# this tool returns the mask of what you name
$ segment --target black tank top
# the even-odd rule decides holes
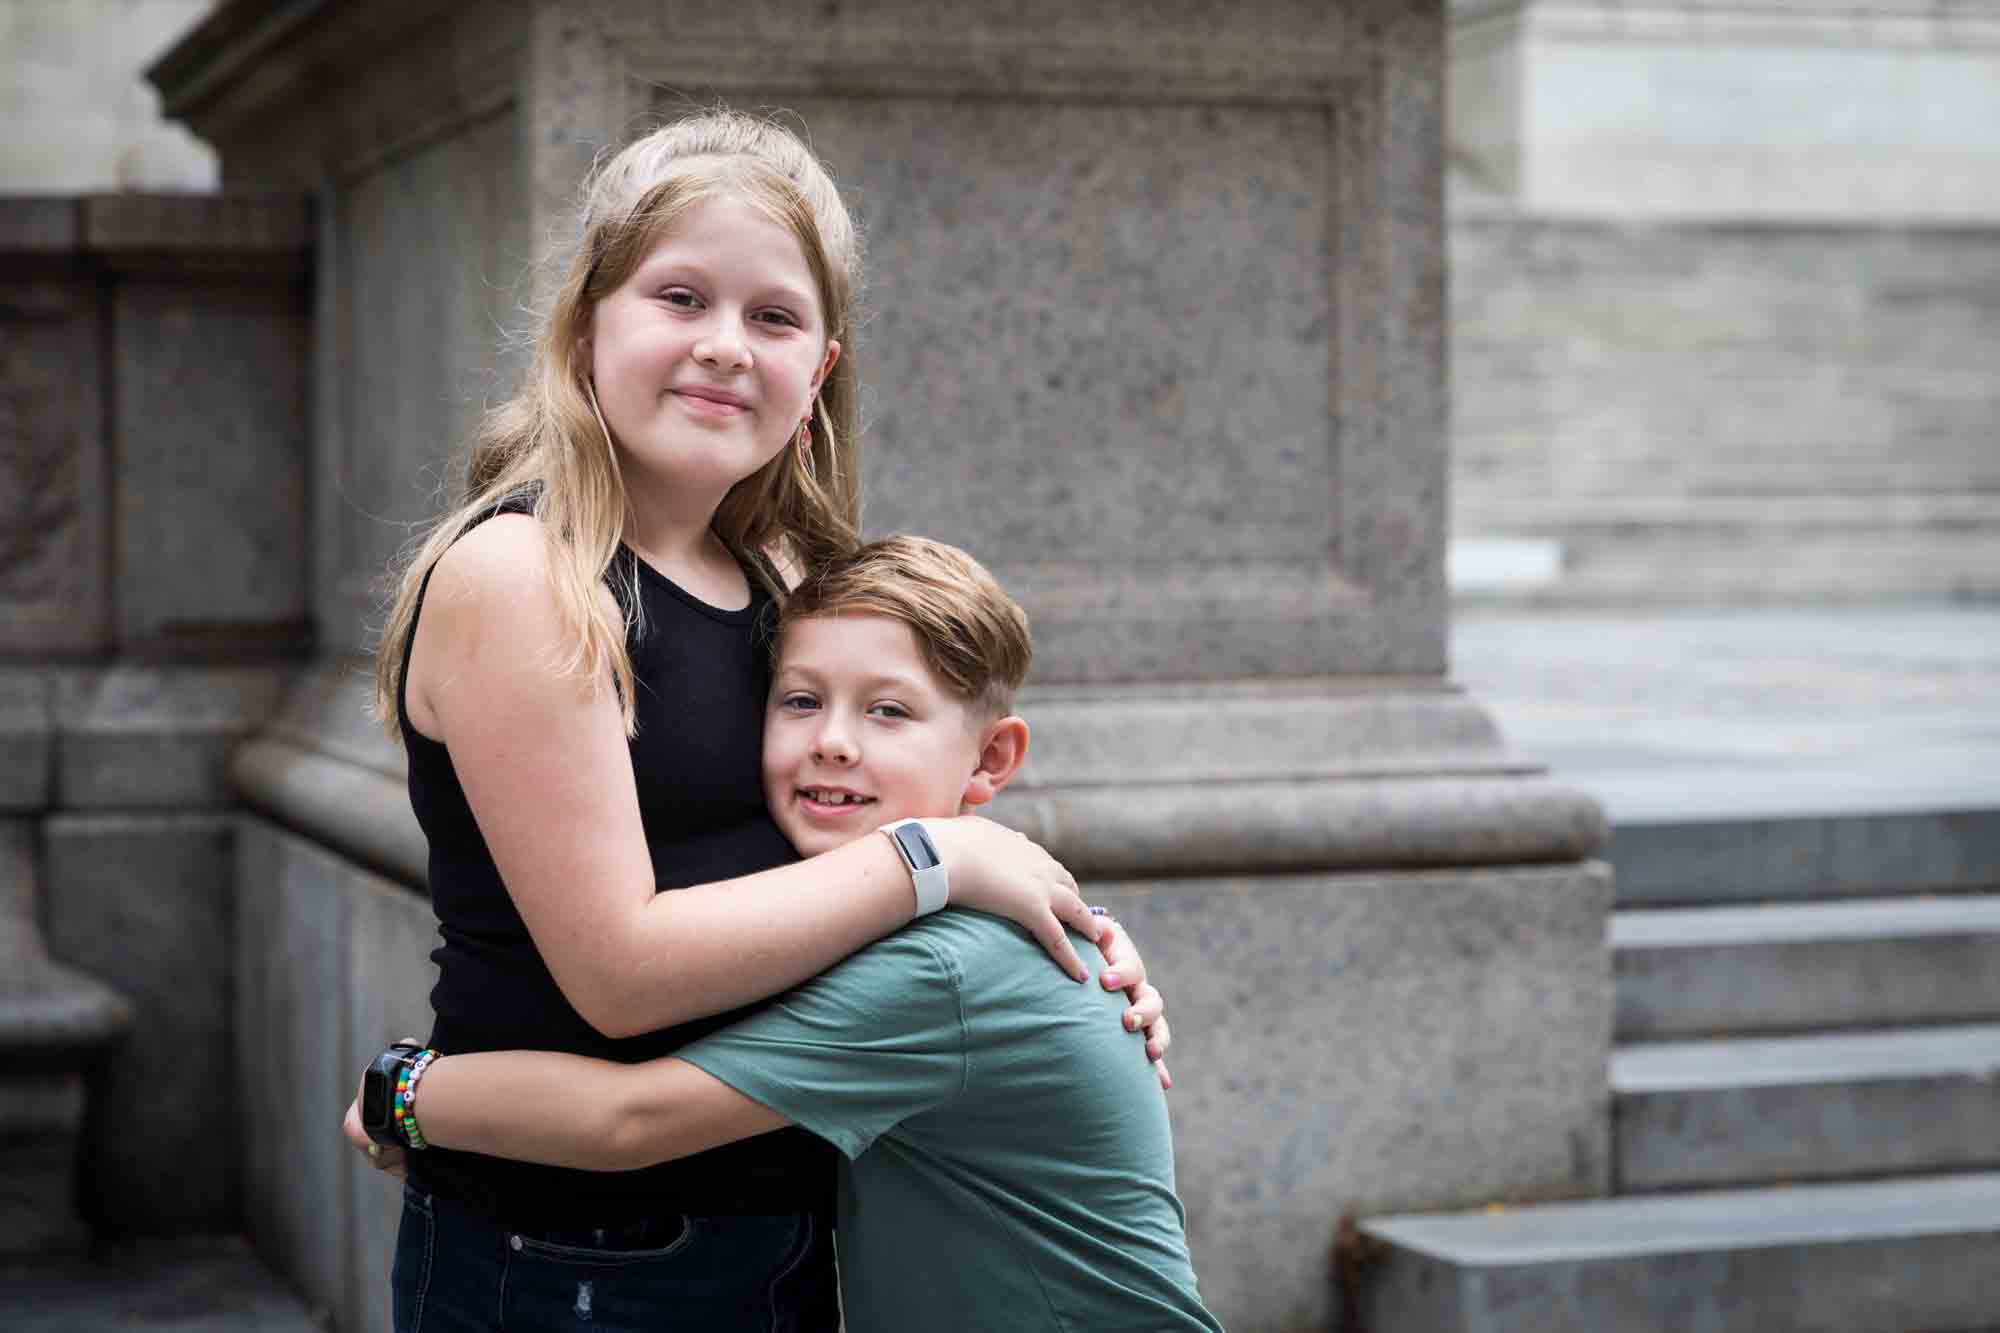
[[[726,612],[699,601],[622,547],[607,580],[622,607],[638,598],[641,628],[631,639],[638,731],[629,744],[647,842],[659,890],[733,878],[797,859],[765,809],[760,776],[761,729],[770,673],[768,649],[769,599],[754,576],[749,607]],[[401,679],[397,704],[407,748],[410,801],[429,842],[429,884],[442,942],[432,955],[440,974],[431,999],[436,1018],[430,1045],[448,1054],[518,1048],[562,1051],[630,1063],[660,1057],[755,1010],[752,1006],[627,1039],[609,1039],[592,1028],[563,997],[504,886],[444,745],[419,734],[410,723]],[[833,1172],[832,1145],[800,1129],[787,1129],[640,1171],[609,1173],[569,1170],[434,1148],[412,1155],[412,1174],[421,1189],[459,1199],[501,1221],[527,1228],[613,1224],[668,1212],[712,1215],[828,1212]],[[516,496],[469,525],[499,513],[531,512],[533,496]]]

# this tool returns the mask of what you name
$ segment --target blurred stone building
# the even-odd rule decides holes
[[[2000,594],[2000,380],[1991,373],[2000,320],[2000,12],[1984,0],[1780,0],[1757,4],[1699,0],[1454,0],[1450,120],[1455,584],[1463,596],[1560,605],[1735,604],[1896,599],[1989,599]]]
[[[0,0],[0,79],[16,134],[0,157],[0,743],[0,957],[50,984],[0,1015],[0,1048],[64,1050],[50,1078],[0,1106],[0,1128],[42,1145],[17,1195],[62,1245],[72,1201],[106,1232],[237,1228],[343,1330],[380,1327],[392,1198],[319,1122],[385,1035],[422,1026],[431,925],[397,757],[362,715],[351,669],[383,565],[448,484],[451,451],[513,363],[495,335],[518,322],[525,262],[561,229],[567,193],[594,147],[687,94],[797,107],[871,222],[883,318],[870,326],[876,475],[937,481],[930,509],[878,485],[874,527],[921,523],[991,554],[1038,623],[1037,763],[1010,809],[1133,923],[1185,1012],[1176,1117],[1194,1246],[1210,1296],[1234,1328],[1317,1328],[1353,1304],[1368,1244],[1342,1218],[1604,1195],[1613,1185],[1603,824],[1595,805],[1509,753],[1444,660],[1449,600],[1575,606],[1991,596],[2000,589],[2000,395],[1985,367],[2000,327],[2000,19],[1977,2],[1465,0],[1178,4],[1168,33],[1116,5],[1086,18],[1049,4],[1046,41],[974,4],[828,6],[809,34],[791,5],[746,5],[765,36],[745,43],[736,14],[630,2]],[[208,1089],[229,1078],[230,1039],[261,1052],[231,1169],[210,1170]],[[965,307],[989,308],[1008,361],[952,360]],[[1104,310],[1169,309],[1174,336],[1109,338]],[[142,67],[222,158],[155,110]],[[1016,485],[1030,502],[995,520],[979,494]],[[1080,419],[1092,450],[1052,445]]]

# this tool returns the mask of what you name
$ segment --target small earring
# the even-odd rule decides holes
[[[810,430],[810,418],[804,418],[801,422],[793,441],[797,457],[797,464],[808,480],[816,480],[815,466],[812,454],[812,442]]]

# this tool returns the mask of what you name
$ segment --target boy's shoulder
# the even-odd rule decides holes
[[[1045,1006],[1073,993],[1088,994],[1100,991],[1094,980],[1104,966],[1102,956],[1093,944],[1071,930],[1070,937],[1093,980],[1082,987],[1064,973],[1026,929],[1005,918],[970,909],[949,907],[913,922],[889,940],[907,937],[910,944],[928,951],[950,974],[955,985],[986,1000],[1005,994],[1015,1001]]]

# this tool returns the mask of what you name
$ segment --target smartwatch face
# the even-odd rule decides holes
[[[893,833],[913,869],[919,871],[932,869],[941,863],[930,840],[920,824],[911,823],[894,829]]]
[[[364,1127],[383,1127],[388,1119],[389,1079],[378,1063],[370,1068],[364,1081],[361,1115]]]
[[[391,1120],[391,1098],[399,1069],[413,1048],[397,1045],[381,1053],[367,1071],[363,1081],[361,1115],[363,1128],[387,1129]]]

